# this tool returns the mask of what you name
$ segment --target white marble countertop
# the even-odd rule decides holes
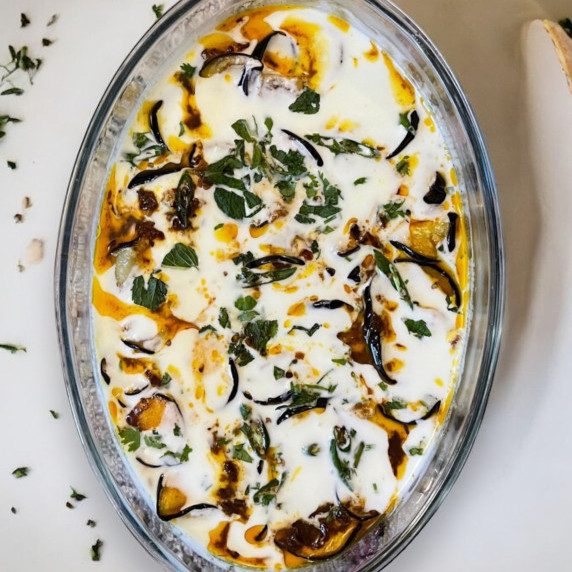
[[[423,27],[445,56],[469,96],[487,140],[497,179],[506,240],[508,289],[504,338],[498,370],[482,428],[463,472],[434,518],[387,571],[453,572],[567,570],[572,566],[569,513],[572,503],[572,425],[568,408],[572,402],[572,267],[570,228],[572,217],[572,98],[554,60],[521,40],[525,24],[535,18],[572,16],[570,0],[401,0],[397,3]],[[0,350],[2,397],[0,407],[0,571],[25,572],[36,570],[150,572],[163,570],[125,529],[91,470],[73,422],[64,387],[54,318],[53,269],[59,220],[70,173],[86,127],[107,84],[130,49],[155,19],[151,0],[45,0],[0,1],[0,64],[9,61],[8,45],[29,47],[30,55],[44,59],[41,69],[22,96],[0,96],[0,112],[23,118],[23,123],[8,125],[0,145],[0,343],[22,344],[28,351],[14,354]],[[43,260],[32,263],[28,246],[34,238],[44,243]],[[100,538],[103,542],[100,562],[92,562],[89,549]],[[31,467],[27,478],[16,479],[11,472],[21,466]],[[80,502],[70,499],[71,486],[88,497]],[[21,29],[20,12],[27,13],[32,23]],[[46,28],[52,14],[60,15],[56,23]],[[24,197],[31,199],[31,207],[23,208]],[[23,222],[15,223],[15,214],[23,214]],[[6,162],[15,160],[17,168],[11,170]],[[88,518],[97,522],[93,528],[86,525]],[[44,37],[55,42],[42,47]]]

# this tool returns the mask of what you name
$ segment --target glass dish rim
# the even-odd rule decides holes
[[[458,450],[440,487],[436,491],[432,500],[417,516],[383,555],[383,563],[378,557],[363,568],[363,572],[377,570],[391,562],[415,537],[436,512],[461,472],[470,452],[481,424],[488,401],[499,353],[506,291],[504,249],[498,197],[491,163],[483,136],[472,108],[458,81],[439,51],[421,28],[398,7],[388,0],[361,0],[366,4],[381,12],[421,50],[434,68],[463,126],[475,160],[483,203],[483,215],[487,229],[490,282],[489,286],[487,326],[479,371],[475,377],[476,389],[466,423],[467,430],[460,437]],[[85,177],[110,111],[140,60],[158,40],[201,0],[182,0],[176,4],[145,33],[126,57],[109,83],[91,119],[79,149],[69,182],[61,218],[54,269],[56,322],[66,389],[76,427],[89,462],[111,503],[127,527],[149,554],[162,564],[167,560],[176,570],[182,570],[180,562],[160,546],[132,512],[114,482],[89,428],[86,412],[82,405],[73,351],[73,333],[68,330],[68,262],[67,253],[71,246],[73,222]]]

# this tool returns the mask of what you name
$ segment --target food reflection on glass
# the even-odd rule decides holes
[[[380,45],[337,16],[309,8],[284,6],[259,8],[234,15],[206,34],[145,96],[122,144],[122,153],[111,170],[102,204],[95,250],[93,292],[95,346],[109,414],[127,456],[164,521],[172,521],[196,543],[222,559],[256,567],[295,567],[337,555],[393,509],[427,462],[443,421],[462,360],[469,312],[469,261],[465,215],[451,159],[424,96],[391,57],[391,45]]]

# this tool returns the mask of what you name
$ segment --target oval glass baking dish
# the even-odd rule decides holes
[[[56,307],[61,349],[68,392],[79,433],[91,463],[116,509],[132,532],[150,553],[176,570],[216,571],[231,566],[197,549],[179,529],[157,517],[154,502],[138,484],[138,479],[117,441],[100,387],[99,366],[95,360],[92,314],[93,261],[99,211],[106,183],[133,114],[140,106],[145,95],[172,62],[181,57],[198,34],[236,12],[266,4],[258,1],[213,0],[180,2],[148,32],[124,62],[106,92],[89,127],[73,171],[64,208],[56,260]],[[439,438],[422,474],[415,479],[394,511],[346,551],[328,561],[310,563],[307,569],[336,572],[378,570],[391,561],[413,538],[437,509],[462,468],[475,437],[485,409],[499,348],[504,294],[504,265],[501,230],[494,179],[483,140],[469,105],[456,80],[433,45],[407,16],[385,1],[299,2],[303,6],[314,6],[349,21],[379,43],[391,42],[393,59],[409,76],[424,96],[451,155],[464,203],[471,260],[471,316],[463,365]]]

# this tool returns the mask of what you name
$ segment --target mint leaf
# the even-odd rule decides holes
[[[294,112],[306,114],[316,114],[320,108],[320,95],[315,91],[306,87],[294,102],[290,105],[288,109]]]
[[[183,243],[176,243],[163,259],[162,264],[163,266],[184,268],[189,268],[193,267],[198,268],[198,256],[193,248]]]
[[[248,295],[249,296],[244,296],[237,299],[234,304],[237,309],[241,311],[247,311],[251,310],[256,306],[257,302],[252,296]]]
[[[280,379],[284,377],[286,373],[284,369],[277,367],[279,366],[274,366],[273,370],[273,374],[275,379],[276,380]]]
[[[429,337],[432,335],[425,321],[421,320],[403,319],[404,322],[409,332],[418,338]]]
[[[305,135],[305,138],[316,144],[328,148],[334,155],[345,154],[355,154],[367,158],[376,158],[380,155],[378,150],[373,147],[363,143],[360,143],[354,140],[343,138],[338,138],[323,136],[316,133]]]
[[[252,463],[253,459],[245,449],[244,451],[244,443],[239,445],[233,446],[232,453],[232,458],[235,459],[241,460],[245,462]]]
[[[7,344],[0,344],[0,349],[3,349],[9,351],[13,354],[18,352],[19,351],[27,352],[27,351],[26,347],[17,345]]]
[[[246,207],[244,198],[236,193],[227,190],[217,186],[214,193],[214,198],[217,205],[221,211],[229,217],[236,220],[240,220],[246,217]]]
[[[223,307],[221,307],[219,311],[219,315],[218,320],[221,327],[226,328],[230,328],[231,325],[229,315],[227,309]]]
[[[135,304],[145,307],[152,311],[156,311],[162,303],[166,300],[167,292],[167,285],[162,281],[152,276],[150,277],[146,288],[143,276],[137,276],[134,280],[132,288],[132,299]]]
[[[25,477],[28,475],[30,470],[29,467],[19,467],[12,471],[12,475],[16,478],[20,478]]]
[[[248,343],[262,355],[266,355],[266,348],[270,339],[276,336],[278,329],[278,324],[277,320],[256,320],[246,324],[244,331]]]

